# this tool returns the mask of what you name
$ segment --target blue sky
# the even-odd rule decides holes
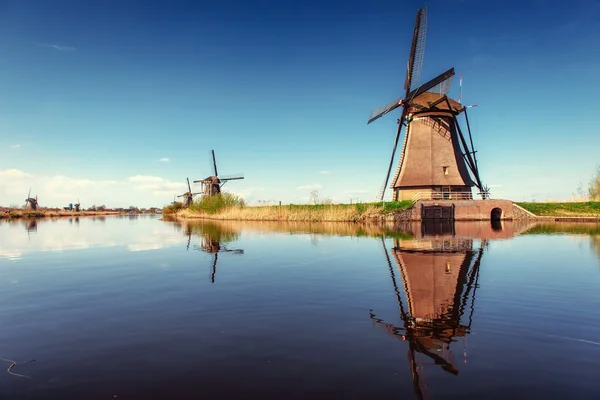
[[[397,115],[392,114],[367,126],[369,111],[401,95],[414,20],[421,1],[285,2],[281,1],[165,2],[137,1],[1,1],[0,14],[0,205],[21,204],[29,187],[40,196],[40,205],[59,206],[80,198],[83,205],[146,206],[166,204],[185,189],[185,178],[200,179],[210,174],[209,149],[215,149],[221,174],[243,173],[246,180],[227,183],[225,187],[246,197],[249,201],[268,200],[299,203],[307,201],[312,187],[335,201],[373,200],[383,181],[392,146]],[[463,103],[480,105],[469,112],[482,178],[498,196],[518,200],[570,200],[580,180],[585,186],[600,161],[600,134],[594,114],[600,105],[596,92],[600,85],[600,1],[428,1],[428,26],[422,82],[451,67],[463,73]],[[456,97],[459,79],[455,79],[450,95]]]

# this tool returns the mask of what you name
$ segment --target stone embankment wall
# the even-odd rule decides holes
[[[399,212],[394,215],[394,219],[398,221],[421,221],[421,208],[431,206],[454,206],[454,221],[468,221],[491,220],[492,210],[497,209],[501,210],[501,220],[508,220],[516,219],[515,217],[513,203],[508,200],[429,200],[425,201],[419,201],[410,209]]]

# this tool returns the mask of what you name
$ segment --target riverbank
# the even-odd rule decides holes
[[[226,207],[211,213],[200,210],[181,209],[172,215],[178,218],[191,219],[231,220],[254,221],[290,221],[313,222],[360,222],[393,220],[398,219],[400,215],[413,207],[413,203],[407,200],[402,202],[369,203],[347,204],[310,205],[255,206],[235,207]],[[164,215],[168,215],[163,208]]]
[[[81,211],[77,212],[73,211],[57,210],[31,210],[11,209],[7,212],[0,212],[0,220],[5,219],[21,219],[19,218],[28,219],[45,218],[64,217],[94,216],[122,215],[127,213],[116,211]]]
[[[345,204],[313,205],[300,205],[225,207],[208,212],[200,208],[195,204],[192,209],[180,209],[173,213],[169,214],[168,209],[163,209],[163,214],[185,219],[233,220],[248,221],[293,221],[316,222],[366,222],[389,221],[403,221],[416,220],[415,216],[419,212],[414,210],[414,204],[409,201],[397,202]],[[514,212],[505,209],[507,219],[530,219],[542,221],[600,222],[600,202],[539,203],[518,202],[514,204],[532,214],[526,215],[522,212]],[[487,212],[475,219],[489,219]],[[458,208],[459,201],[448,201],[448,206],[456,203]],[[487,200],[481,203],[487,205]],[[504,202],[511,204],[508,200]]]
[[[550,203],[535,202],[514,202],[519,206],[539,217],[593,217],[600,218],[600,202],[593,202],[570,202],[558,203],[554,202]]]

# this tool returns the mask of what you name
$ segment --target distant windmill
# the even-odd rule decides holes
[[[191,187],[190,185],[189,178],[187,178],[188,192],[182,194],[176,197],[183,197],[183,202],[182,202],[184,207],[188,207],[192,204],[193,200],[193,197],[201,193],[192,193]]]
[[[79,197],[77,202],[74,206],[74,210],[77,212],[81,211],[80,210],[80,202]]]
[[[34,210],[36,210],[38,206],[37,194],[35,198],[32,198],[31,195],[31,188],[30,188],[27,199],[26,198],[25,209]]]
[[[202,187],[201,191],[202,191],[205,196],[213,196],[221,193],[221,188],[227,181],[231,180],[235,180],[244,179],[244,176],[235,176],[219,177],[218,173],[216,160],[214,150],[211,150],[212,154],[213,163],[214,171],[214,175],[208,177],[202,180],[195,180],[194,183],[201,183]]]

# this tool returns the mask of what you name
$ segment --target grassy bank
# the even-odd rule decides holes
[[[538,216],[572,217],[600,217],[600,202],[575,202],[553,203],[546,203],[516,202],[516,204]]]
[[[122,212],[110,211],[83,211],[77,212],[73,211],[35,210],[37,211],[14,209],[12,209],[7,212],[0,212],[0,220],[5,219],[17,219],[21,218],[28,219],[40,218],[61,217],[88,216],[102,216],[123,214]]]
[[[380,203],[338,204],[298,205],[266,206],[247,206],[231,202],[217,207],[212,203],[205,208],[201,201],[186,209],[180,209],[175,212],[178,217],[187,218],[199,218],[221,220],[282,221],[298,221],[313,222],[317,221],[332,222],[354,222],[384,219],[398,212],[411,208],[413,204],[409,201]],[[168,214],[169,210],[165,208],[162,212]]]

